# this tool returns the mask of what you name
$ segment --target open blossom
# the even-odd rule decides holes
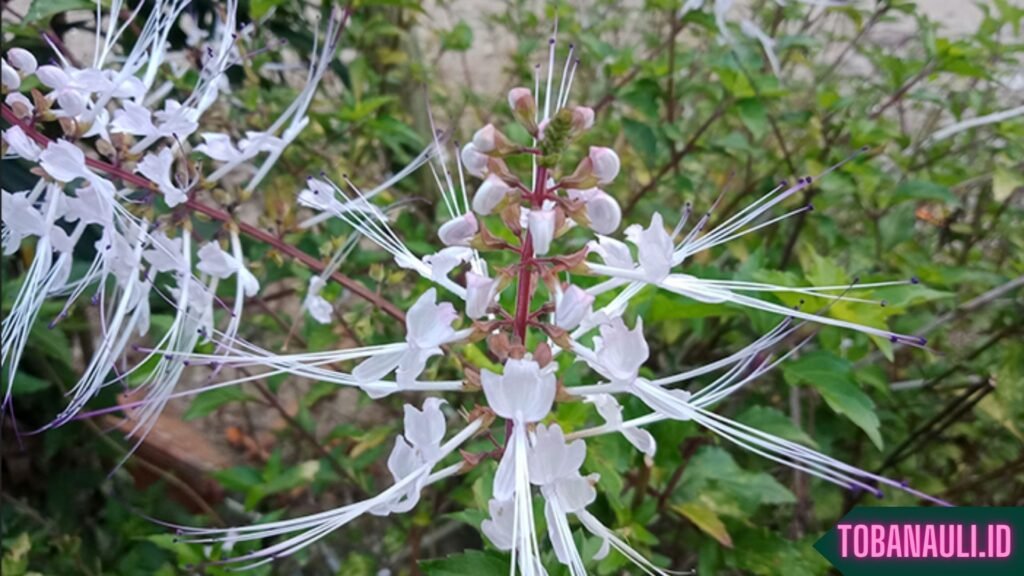
[[[307,352],[274,352],[243,339],[245,306],[261,287],[243,251],[241,233],[265,240],[267,236],[228,220],[217,235],[194,243],[186,198],[193,184],[175,179],[175,154],[201,138],[194,150],[217,165],[202,181],[223,186],[245,173],[245,192],[258,184],[308,122],[309,100],[333,57],[342,21],[336,12],[300,95],[265,131],[239,131],[233,135],[202,130],[203,112],[222,88],[224,72],[238,56],[234,7],[229,3],[227,30],[205,57],[197,91],[180,100],[164,93],[156,106],[146,103],[166,44],[162,20],[150,26],[161,32],[125,57],[128,72],[105,68],[104,54],[86,68],[47,64],[34,71],[64,115],[99,125],[94,135],[39,146],[19,124],[3,136],[18,156],[37,163],[48,176],[31,190],[4,193],[4,253],[14,253],[26,238],[37,239],[36,255],[17,305],[4,320],[4,366],[14,373],[27,333],[47,296],[71,293],[68,306],[89,287],[97,287],[104,325],[102,337],[56,426],[74,417],[105,387],[132,377],[136,420],[129,435],[141,441],[169,399],[184,370],[207,368],[213,373],[195,393],[280,374],[357,389],[372,398],[411,392],[427,395],[419,407],[407,403],[387,461],[387,487],[365,499],[303,517],[228,528],[177,527],[184,541],[203,544],[253,543],[245,552],[221,560],[248,569],[293,554],[362,516],[385,516],[413,511],[426,487],[494,460],[492,494],[480,531],[497,549],[511,552],[515,571],[533,576],[547,573],[541,543],[547,543],[573,576],[587,573],[587,564],[615,550],[646,573],[666,574],[587,509],[598,500],[597,475],[587,470],[587,437],[619,433],[647,460],[657,452],[648,426],[667,420],[692,422],[731,444],[846,488],[877,491],[880,484],[929,499],[906,486],[721,415],[715,407],[809,343],[797,331],[809,323],[825,324],[919,345],[913,337],[776,304],[746,292],[790,292],[845,300],[849,286],[796,287],[702,278],[684,267],[692,256],[759,229],[774,208],[809,185],[809,179],[782,186],[710,228],[706,215],[684,236],[685,217],[672,229],[656,211],[647,225],[632,224],[617,238],[623,212],[609,191],[623,167],[614,149],[592,145],[574,166],[560,164],[575,148],[568,145],[593,126],[594,110],[567,104],[577,63],[570,51],[560,82],[553,82],[554,65],[536,89],[514,88],[507,97],[513,116],[534,142],[530,147],[515,144],[492,124],[480,128],[447,166],[447,147],[429,114],[434,140],[410,165],[368,191],[348,178],[310,177],[294,197],[297,207],[314,211],[303,228],[336,219],[356,232],[309,281],[302,307],[316,323],[330,324],[336,308],[323,293],[348,253],[371,242],[391,256],[396,266],[431,284],[405,312],[405,337],[394,342]],[[779,325],[735,353],[677,373],[650,378],[650,351],[639,316],[630,328],[624,315],[632,298],[646,286],[700,302],[733,304],[778,314]],[[437,236],[444,246],[424,255],[412,251],[389,224],[391,208],[373,204],[377,195],[424,166],[429,167],[448,215]],[[108,132],[127,134],[136,173],[118,174],[119,191],[101,172],[104,164],[83,153],[80,140],[109,140]],[[152,348],[136,347],[145,358],[136,366],[121,369],[132,339],[149,334],[151,292],[158,291],[175,310],[171,325]],[[556,401],[582,400],[597,424],[567,432],[551,420]],[[70,281],[71,251],[89,226],[94,228],[96,256],[81,279]],[[135,190],[158,190],[174,214],[151,221],[152,212],[128,202]],[[35,65],[19,52],[4,60],[4,87],[18,83]],[[560,246],[570,218],[598,236],[575,252]],[[589,368],[584,384],[560,380],[559,367],[576,358]],[[586,559],[576,545],[573,522],[602,543]],[[444,409],[449,391],[474,396],[472,413]],[[235,287],[227,321],[217,323],[215,313],[226,285]],[[494,444],[484,452],[473,452],[469,440],[479,432]],[[474,366],[479,351],[464,346],[488,343],[489,365]],[[542,497],[546,532],[539,535],[534,502]],[[483,180],[473,191],[462,182],[464,172]],[[225,366],[264,371],[239,378]],[[460,368],[464,371],[451,380],[431,377]],[[189,26],[188,42],[202,43],[201,34]],[[509,167],[536,166],[526,178]],[[504,162],[513,155],[531,155],[529,162]],[[716,15],[723,19],[728,2],[716,2]],[[623,406],[629,406],[644,413],[627,419]],[[576,283],[575,275],[589,275],[597,281]],[[549,61],[554,62],[556,42],[550,42]],[[473,321],[458,329],[461,314]],[[907,284],[883,281],[866,287]],[[767,222],[808,211],[802,208]]]

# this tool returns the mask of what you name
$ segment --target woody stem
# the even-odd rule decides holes
[[[513,326],[515,336],[525,346],[529,319],[530,305],[533,294],[533,264],[534,254],[532,238],[527,228],[522,245],[520,256],[517,289],[516,307]],[[528,198],[532,207],[540,207],[546,192],[547,168],[539,167],[537,171],[534,189]]]

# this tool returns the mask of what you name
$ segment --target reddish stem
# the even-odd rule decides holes
[[[316,272],[322,272],[325,266],[322,262],[270,233],[249,224],[237,222],[237,226],[240,232],[251,238],[265,243],[282,253],[300,262]],[[404,313],[393,304],[353,279],[335,271],[331,278],[360,297],[366,300],[398,320],[404,322]],[[101,160],[87,157],[86,162],[88,166],[116,177],[137,187],[151,191],[158,191],[157,185],[147,179]],[[6,104],[0,103],[0,116],[10,124],[19,126],[28,136],[45,148],[52,140],[40,133],[31,125],[16,117],[13,112]],[[232,216],[227,212],[205,204],[190,196],[184,205],[215,220],[226,223],[233,222]]]
[[[529,313],[533,292],[533,283],[534,253],[531,234],[527,228],[520,253],[516,306],[513,325],[514,333],[524,346],[526,342],[526,336],[529,323]],[[540,206],[546,193],[547,168],[538,168],[533,192],[527,197],[535,208]]]

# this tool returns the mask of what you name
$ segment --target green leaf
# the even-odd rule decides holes
[[[464,21],[460,21],[452,30],[442,33],[441,38],[442,49],[446,50],[462,52],[466,51],[472,46],[473,40],[473,32],[469,25]]]
[[[711,536],[725,547],[729,548],[733,548],[733,541],[724,524],[715,512],[706,506],[698,502],[688,502],[672,506],[673,510],[684,516],[702,531]]]
[[[40,21],[51,17],[57,14],[72,10],[92,10],[96,6],[93,2],[86,0],[34,0],[31,5],[24,18],[25,23],[31,23]]]
[[[812,447],[817,446],[813,439],[793,423],[791,419],[778,410],[769,407],[755,406],[745,411],[736,418],[738,422],[784,439],[800,443]]]
[[[476,550],[471,550],[464,553],[455,554],[439,559],[424,560],[419,563],[419,567],[425,576],[503,576],[509,573],[509,563],[507,557],[495,553]]]
[[[627,118],[623,118],[623,126],[626,137],[630,144],[647,166],[653,166],[656,161],[657,145],[657,141],[654,131],[646,124]]]
[[[11,390],[12,394],[16,397],[22,395],[30,394],[44,390],[50,387],[52,383],[48,381],[29,375],[19,371],[16,375]]]
[[[883,442],[879,430],[880,424],[873,401],[860,390],[853,377],[851,363],[828,352],[818,351],[806,355],[796,361],[786,365],[783,371],[786,381],[792,385],[807,384],[816,389],[835,412],[844,415],[864,431],[879,450],[883,449]]]
[[[239,388],[235,387],[226,387],[205,392],[197,396],[183,416],[183,419],[187,421],[196,419],[206,415],[231,402],[251,400],[251,396]]]
[[[904,202],[922,200],[930,200],[942,202],[952,205],[960,204],[958,198],[951,192],[949,188],[932,182],[920,180],[910,180],[899,185],[891,196],[890,205],[894,205]]]
[[[757,98],[746,98],[737,103],[740,118],[744,124],[753,134],[758,139],[762,138],[767,133],[768,127],[768,118],[761,100]]]

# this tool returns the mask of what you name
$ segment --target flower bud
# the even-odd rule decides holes
[[[571,175],[563,179],[560,183],[565,188],[585,189],[610,183],[617,175],[620,169],[620,161],[617,155],[612,149],[603,147],[591,147],[587,158],[583,159]]]
[[[587,158],[591,161],[593,174],[597,180],[598,184],[605,185],[611,182],[618,174],[620,170],[620,160],[617,154],[611,148],[601,147],[591,147]]]
[[[573,330],[591,313],[594,296],[575,285],[571,285],[564,292],[556,305],[555,322],[558,327],[567,330]]]
[[[52,65],[45,65],[39,67],[35,73],[41,83],[47,87],[53,89],[60,89],[66,86],[71,81],[66,73],[59,67]]]
[[[521,87],[517,87],[509,91],[508,100],[510,106],[517,121],[521,124],[532,134],[537,133],[536,120],[536,103],[531,91],[527,88]]]
[[[492,124],[488,124],[477,131],[474,135],[472,141],[473,146],[478,152],[489,155],[501,155],[509,152],[516,147],[505,135]]]
[[[37,68],[37,60],[30,52],[22,48],[13,48],[7,52],[6,57],[10,64],[18,70],[23,75],[29,75],[34,74]]]
[[[497,284],[497,280],[472,272],[466,272],[466,304],[465,311],[467,316],[472,319],[477,319],[484,316],[494,299]]]
[[[487,177],[477,190],[472,201],[472,207],[475,212],[481,215],[486,215],[492,213],[512,189],[508,185],[495,175],[492,174]]]
[[[572,107],[572,129],[575,135],[590,129],[593,126],[595,114],[592,108],[581,106]]]
[[[477,219],[472,213],[467,213],[462,216],[451,220],[442,225],[439,230],[439,239],[447,246],[467,246],[477,234],[479,230]]]
[[[34,110],[31,100],[24,95],[18,92],[12,92],[5,97],[5,102],[12,110],[17,118],[24,120],[30,118]]]
[[[555,232],[556,214],[553,209],[541,209],[539,210],[531,210],[527,217],[528,228],[532,239],[535,254],[542,256],[548,253]]]
[[[485,178],[487,174],[488,156],[479,152],[471,142],[462,148],[461,155],[461,160],[465,169],[469,174],[478,178]]]
[[[2,86],[5,91],[15,91],[21,86],[21,79],[17,71],[7,63],[6,59],[0,59],[0,72],[2,72],[2,76],[0,76],[0,80],[2,80]]]
[[[586,190],[578,190],[572,189],[568,190],[569,198],[583,203],[586,214],[586,220],[585,224],[597,233],[607,235],[613,233],[620,225],[622,216],[619,204],[611,195],[598,188],[591,188]]]

